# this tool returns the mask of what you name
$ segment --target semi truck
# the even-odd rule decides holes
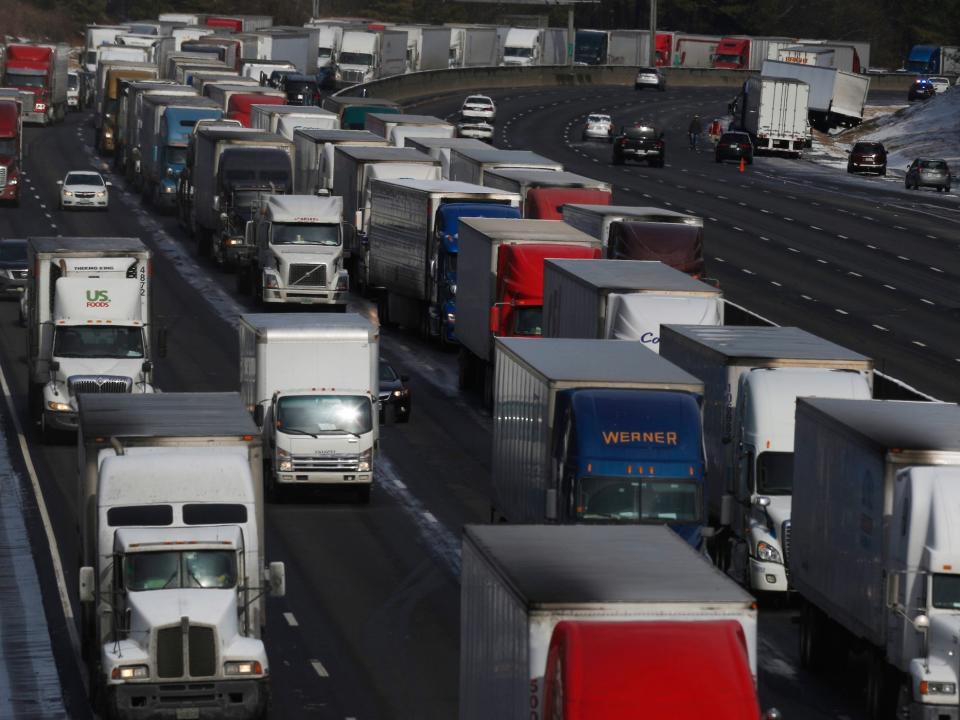
[[[733,36],[722,38],[718,44],[714,55],[712,67],[716,69],[726,69],[759,71],[765,61],[772,56],[776,59],[779,49],[785,47],[796,44],[795,39],[786,37],[739,37]]]
[[[674,37],[674,47],[670,65],[675,67],[696,68],[712,68],[717,48],[722,38],[718,36],[700,35],[685,33],[677,33]]]
[[[334,74],[334,79],[337,89],[385,77],[404,74],[406,70],[406,61],[407,42],[406,32],[389,30],[369,31],[345,30],[342,36],[340,52],[337,58]]]
[[[612,185],[606,182],[592,179],[572,172],[523,168],[497,168],[484,171],[483,185],[520,194],[523,217],[531,219],[552,220],[562,220],[562,208],[567,203],[596,204],[610,204],[612,196]]]
[[[397,25],[391,26],[391,30],[404,31],[407,35],[406,64],[406,72],[448,69],[449,65],[450,35],[450,29],[445,27],[437,27],[413,25]]]
[[[458,382],[461,389],[481,388],[485,405],[492,406],[494,383],[494,341],[496,337],[539,337],[542,333],[543,265],[546,258],[595,259],[600,257],[599,241],[559,221],[464,218],[459,224],[458,248],[457,335],[460,345]]]
[[[500,47],[497,29],[493,27],[468,27],[451,27],[448,67],[453,68],[490,67],[498,65],[500,60]]]
[[[81,393],[153,393],[154,352],[151,334],[151,253],[138,238],[66,237],[34,237],[28,239],[27,325],[28,403],[33,420],[39,421],[42,440],[51,441],[57,431],[75,431],[77,427],[77,396]],[[156,355],[164,355],[165,333],[158,333]]]
[[[156,66],[135,68],[129,67],[112,67],[107,70],[99,112],[98,128],[99,128],[97,147],[102,154],[113,154],[117,148],[117,143],[119,131],[119,115],[121,95],[121,81],[136,81],[157,80],[158,74]]]
[[[924,45],[915,45],[911,49],[905,64],[906,70],[909,72],[927,75],[960,74],[960,47],[952,46]]]
[[[946,403],[848,400],[812,398],[797,401],[794,465],[795,490],[792,533],[787,537],[787,559],[792,581],[803,602],[800,620],[800,661],[807,668],[842,667],[846,654],[857,652],[867,660],[866,699],[868,717],[954,718],[958,713],[958,684],[957,645],[960,572],[955,559],[960,551],[954,531],[960,505],[960,406]]]
[[[88,74],[96,74],[98,60],[97,49],[103,45],[114,45],[117,35],[128,31],[128,25],[87,25],[85,32],[85,40],[81,65]]]
[[[145,73],[145,75],[131,75],[139,79],[149,79],[157,77],[157,69],[155,65],[144,60],[122,59],[103,59],[98,64],[94,90],[95,94],[94,125],[98,133],[97,138],[98,143],[100,142],[104,117],[108,114],[114,115],[118,104],[116,82],[114,81],[112,91],[108,86],[108,82],[112,72],[115,78],[120,71],[130,71],[136,73]],[[101,51],[110,49],[102,46]],[[108,95],[111,100],[108,104]]]
[[[273,105],[253,104],[251,108],[250,117],[250,127],[281,135],[290,141],[294,141],[295,130],[313,128],[323,130],[339,130],[339,121],[334,113],[312,106],[293,106],[277,104]]]
[[[116,132],[114,138],[114,158],[113,163],[115,170],[132,180],[137,174],[133,154],[139,155],[140,147],[139,132],[144,114],[143,99],[150,95],[157,95],[194,97],[197,93],[189,86],[176,84],[168,80],[150,79],[148,80],[121,80],[119,84],[119,102],[116,120]],[[128,173],[127,166],[131,166]]]
[[[400,106],[396,102],[384,99],[365,97],[348,97],[329,96],[323,99],[321,107],[335,113],[339,119],[339,125],[341,129],[350,130],[365,130],[366,115],[372,113],[384,114],[401,112]]]
[[[851,127],[861,123],[871,78],[864,75],[846,72],[832,68],[818,67],[786,62],[768,60],[763,63],[761,75],[765,78],[793,79],[806,83],[809,87],[808,103],[810,124],[815,128],[824,132],[836,127]]]
[[[426,180],[374,180],[371,184],[371,208],[368,242],[368,259],[362,264],[368,275],[363,284],[369,288],[374,288],[378,299],[378,316],[381,324],[398,324],[417,329],[426,337],[438,338],[442,345],[455,343],[457,271],[459,221],[466,217],[520,218],[517,194],[492,190],[487,187],[450,181]]]
[[[562,620],[622,624],[625,629],[637,623],[672,621],[710,624],[732,620],[742,632],[750,677],[757,677],[757,610],[753,598],[714,568],[668,528],[653,526],[602,526],[506,525],[467,525],[463,535],[460,613],[460,720],[484,719],[525,720],[544,718],[546,667],[551,635]],[[706,715],[722,717],[723,706],[747,690],[728,688],[721,703]],[[626,717],[638,717],[635,712],[645,709],[646,696],[635,694]],[[709,675],[719,671],[716,657],[702,659],[709,664]],[[682,708],[693,688],[686,687],[676,703]],[[668,712],[645,714],[650,717],[692,717]],[[657,665],[668,666],[663,647],[656,655]],[[735,714],[731,718],[747,720],[755,715]],[[605,709],[598,717],[617,717]]]
[[[283,105],[286,101],[286,96],[283,91],[273,88],[261,86],[253,83],[249,84],[238,82],[234,79],[228,79],[224,82],[216,82],[204,85],[202,89],[202,94],[212,99],[227,113],[231,112],[230,103],[231,98],[236,95],[259,95],[261,102],[267,102],[266,98],[276,98],[273,102]]]
[[[383,137],[389,141],[391,145],[398,147],[404,147],[406,137],[453,137],[455,130],[453,125],[435,116],[389,113],[385,114],[375,113],[367,113],[365,120],[365,129]]]
[[[332,69],[340,52],[343,30],[341,26],[329,24],[331,25],[317,25],[318,32],[317,41],[318,45],[317,52],[317,60],[316,65],[317,71],[328,69]]]
[[[662,326],[670,324],[718,326],[723,324],[723,303],[720,291],[660,262],[628,260],[545,260],[544,291],[543,336],[557,338],[610,339],[636,341],[658,354]]]
[[[545,338],[535,341],[523,338],[496,338],[491,518],[523,523],[668,523],[690,545],[700,549],[706,517],[704,498],[704,461],[700,403],[704,383],[637,343],[620,343],[589,339]]]
[[[238,121],[244,127],[252,128],[251,119],[252,109],[255,105],[266,106],[279,106],[284,105],[285,99],[276,95],[253,92],[249,93],[238,93],[231,95],[227,104],[225,118]]]
[[[616,223],[631,222],[649,223],[652,227],[669,226],[687,226],[697,229],[702,243],[703,221],[700,217],[656,207],[603,205],[564,203],[562,210],[562,219],[572,226],[600,240],[603,247],[605,257],[625,260],[623,247],[612,248],[610,242],[611,230]]]
[[[32,92],[34,101],[25,114],[23,121],[45,125],[64,121],[67,111],[68,63],[69,47],[65,45],[49,45],[10,43],[6,45],[4,63],[0,67],[3,73],[2,86]]]
[[[389,144],[384,138],[364,130],[323,130],[312,128],[299,128],[294,131],[293,139],[295,150],[295,174],[294,191],[298,194],[318,194],[332,189],[334,176],[334,151],[337,146],[367,146],[384,147]]]
[[[259,49],[256,58],[283,60],[293,63],[301,73],[315,75],[318,68],[318,51],[319,31],[312,28],[295,29],[290,27],[280,29],[270,30],[262,30],[257,33]]]
[[[246,244],[256,248],[246,271],[238,271],[238,290],[243,293],[252,291],[256,300],[265,304],[328,305],[343,311],[346,307],[349,279],[343,256],[342,199],[337,197],[317,197],[313,195],[267,195],[262,199],[259,215],[246,226]]]
[[[513,66],[566,65],[568,60],[567,55],[567,30],[560,28],[514,28],[507,31],[502,51],[504,65]]]
[[[379,383],[379,330],[369,319],[353,313],[345,314],[243,314],[239,323],[240,377],[241,397],[262,432],[266,489],[278,499],[283,488],[324,485],[354,488],[362,504],[369,501],[374,475],[375,454],[379,443],[378,411]]]
[[[117,718],[150,713],[198,717],[203,712],[255,719],[267,712],[270,690],[270,668],[262,637],[266,622],[266,595],[281,596],[285,593],[284,563],[265,564],[260,442],[256,430],[236,393],[174,393],[149,396],[83,395],[79,405],[79,496],[80,544],[79,593],[83,649],[91,674],[91,694],[101,699],[106,712]]]
[[[484,174],[487,170],[521,168],[562,171],[564,165],[531,151],[519,150],[503,150],[486,147],[482,149],[451,149],[449,179],[477,184],[484,184]]]
[[[793,327],[716,327],[671,325],[661,328],[660,355],[703,380],[705,387],[703,417],[707,464],[707,506],[711,524],[721,530],[714,539],[712,553],[717,564],[757,590],[782,593],[788,589],[783,541],[790,529],[791,437],[792,403],[801,392],[846,397],[871,397],[873,365],[871,359]],[[750,400],[741,405],[740,391],[750,390]],[[769,397],[755,393],[763,383]]]
[[[18,207],[20,203],[20,186],[22,163],[22,114],[23,110],[21,101],[16,98],[0,97],[0,201]]]
[[[747,79],[737,102],[733,128],[750,133],[756,153],[786,154],[799,159],[810,135],[809,110],[810,88],[805,81],[768,77],[752,76]]]

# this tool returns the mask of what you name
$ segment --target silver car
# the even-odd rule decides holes
[[[582,135],[582,140],[585,141],[593,139],[601,140],[607,142],[612,142],[614,130],[613,122],[610,115],[604,114],[592,113],[588,115]]]
[[[27,256],[27,242],[23,239],[0,239],[0,297],[20,297],[26,285],[28,269]]]
[[[931,187],[936,188],[938,192],[950,192],[952,177],[947,162],[941,159],[931,159],[917,158],[908,166],[905,178],[905,188],[917,190],[921,187]]]
[[[456,131],[457,137],[477,139],[483,141],[492,142],[495,130],[494,126],[486,122],[480,121],[462,121],[456,125]]]
[[[653,67],[641,67],[638,70],[635,80],[635,90],[646,88],[654,88],[660,91],[666,90],[666,79],[664,74],[659,68]]]

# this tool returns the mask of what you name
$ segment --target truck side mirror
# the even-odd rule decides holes
[[[729,494],[724,494],[721,499],[720,525],[725,527],[731,525],[733,518],[734,503],[735,499],[733,495]]]
[[[49,369],[51,373],[57,373],[60,369],[60,365],[59,361],[54,360],[49,363]]]
[[[363,211],[359,210],[355,212],[354,223],[354,227],[358,232],[362,228],[363,222]]]
[[[283,562],[270,562],[268,570],[269,594],[273,597],[285,597],[285,567]]]
[[[79,599],[81,603],[92,603],[95,599],[95,572],[93,567],[89,566],[82,566],[79,572],[79,580],[78,587]]]
[[[142,373],[149,373],[153,371],[153,363],[149,360],[145,360],[142,364]]]
[[[167,354],[167,347],[168,331],[166,327],[161,327],[158,332],[157,346],[157,353],[160,358],[165,358]]]
[[[247,221],[245,224],[245,243],[248,245],[253,245],[255,241],[255,221]]]
[[[500,327],[501,319],[501,307],[496,305],[490,308],[489,317],[489,329],[491,333],[497,333]]]
[[[220,207],[220,200],[219,196],[215,196],[213,199],[213,208],[215,211],[219,211]]]
[[[263,405],[257,404],[254,409],[253,416],[255,422],[258,426],[262,426],[264,420],[265,410]]]

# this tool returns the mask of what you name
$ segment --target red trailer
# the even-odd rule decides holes
[[[21,114],[22,110],[20,101],[12,98],[0,98],[0,201],[12,203],[15,207],[19,205],[20,193],[20,174],[22,147],[22,127]]]
[[[282,105],[286,104],[286,98],[277,96],[251,93],[252,94],[235,94],[230,96],[227,105],[226,118],[239,121],[243,127],[251,128],[251,114],[253,105]]]

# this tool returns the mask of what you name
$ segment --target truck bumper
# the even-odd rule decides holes
[[[295,472],[280,472],[275,474],[277,484],[284,485],[302,485],[306,484],[321,485],[371,485],[373,480],[373,472]]]
[[[45,125],[48,123],[49,119],[46,112],[29,111],[23,114],[23,122],[28,123],[35,123]]]
[[[305,289],[281,289],[264,288],[263,293],[263,303],[270,303],[336,305],[345,305],[347,301],[348,291],[336,291],[320,289],[315,290]]]
[[[0,201],[13,202],[19,200],[19,183],[11,185],[9,184],[0,188]]]
[[[209,682],[186,681],[181,683],[131,684],[108,687],[108,706],[112,711],[111,716],[125,720],[182,720],[189,718],[204,720],[211,718],[234,720],[254,719],[262,716],[269,700],[269,678],[244,680],[217,680]]]
[[[960,719],[960,708],[955,705],[935,705],[921,704],[914,702],[910,704],[909,720],[956,720]]]
[[[789,588],[784,566],[780,564],[763,562],[750,557],[749,561],[751,588],[758,591],[769,592],[787,592]]]
[[[234,240],[237,238],[221,237],[219,241],[219,246],[217,250],[217,255],[221,262],[233,265],[246,265],[253,256],[255,249],[251,246],[242,244],[242,238],[238,244],[231,244],[230,240]]]
[[[71,432],[76,431],[78,424],[78,416],[76,411],[68,411],[58,412],[44,409],[45,421],[46,425],[54,430]]]

